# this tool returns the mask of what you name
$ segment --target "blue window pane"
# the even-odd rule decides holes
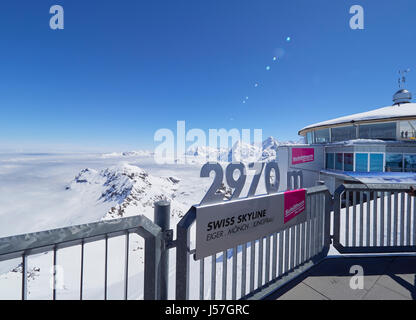
[[[344,171],[350,171],[350,172],[354,171],[354,154],[352,153],[345,153],[344,156]]]
[[[312,133],[310,132],[308,132],[306,136],[306,142],[307,144],[311,144],[313,143],[312,138]]]
[[[327,153],[326,156],[326,169],[334,169],[334,162],[335,158],[334,153]]]
[[[356,156],[356,171],[359,172],[367,172],[368,170],[368,154],[364,153],[357,153]]]
[[[343,170],[343,154],[341,153],[337,153],[335,157],[335,169],[338,170]]]
[[[406,155],[404,156],[405,170],[407,172],[416,172],[416,155]]]
[[[383,154],[370,154],[370,172],[383,172],[383,164],[384,166],[383,159]]]
[[[386,154],[386,172],[402,172],[403,166],[403,155],[401,154]]]

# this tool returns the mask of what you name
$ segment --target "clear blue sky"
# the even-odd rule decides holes
[[[416,92],[416,0],[361,0],[355,1],[333,0],[251,0],[126,0],[122,1],[64,0],[24,0],[17,1],[5,0],[0,3],[0,149],[25,149],[124,150],[154,147],[153,134],[159,128],[176,128],[176,120],[186,120],[188,129],[230,128],[262,128],[264,137],[272,135],[281,140],[296,139],[298,130],[311,123],[391,104],[391,97],[397,87],[397,71],[402,68],[415,69],[409,76],[409,88]],[[356,3],[365,8],[365,30],[350,30],[349,25],[349,8]],[[49,29],[49,7],[55,4],[62,5],[65,11],[65,30]],[[247,104],[241,103],[248,96]],[[271,61],[277,55],[278,61]]]

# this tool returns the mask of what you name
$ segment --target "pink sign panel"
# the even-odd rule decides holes
[[[314,149],[312,148],[293,148],[292,151],[292,163],[293,165],[311,162],[315,161],[314,160]]]
[[[298,189],[300,190],[289,191],[284,193],[284,222],[285,224],[300,214],[305,211],[306,195],[306,190],[304,189]]]

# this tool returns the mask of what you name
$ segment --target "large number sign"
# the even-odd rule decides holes
[[[266,164],[265,176],[266,188],[269,194],[258,196],[253,196],[265,164],[260,165],[258,172],[254,177],[247,198],[238,199],[246,179],[244,164],[229,164],[226,170],[226,181],[234,190],[231,200],[223,202],[223,195],[215,193],[223,181],[223,168],[218,164],[206,164],[201,171],[201,177],[208,177],[211,171],[215,172],[214,181],[200,205],[196,207],[196,245],[195,258],[200,259],[222,251],[263,237],[306,221],[306,190],[302,189],[289,192],[277,193],[279,185],[279,169],[276,162]],[[239,170],[241,174],[238,179],[232,178],[235,170]],[[275,171],[275,180],[271,179],[271,171]]]

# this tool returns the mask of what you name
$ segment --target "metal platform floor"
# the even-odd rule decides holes
[[[285,300],[416,300],[416,255],[409,256],[355,257],[329,257],[308,271],[270,295],[267,299],[278,300],[282,299]],[[354,274],[350,272],[352,266],[362,266],[364,273],[364,285],[362,289],[351,289],[350,283]]]

